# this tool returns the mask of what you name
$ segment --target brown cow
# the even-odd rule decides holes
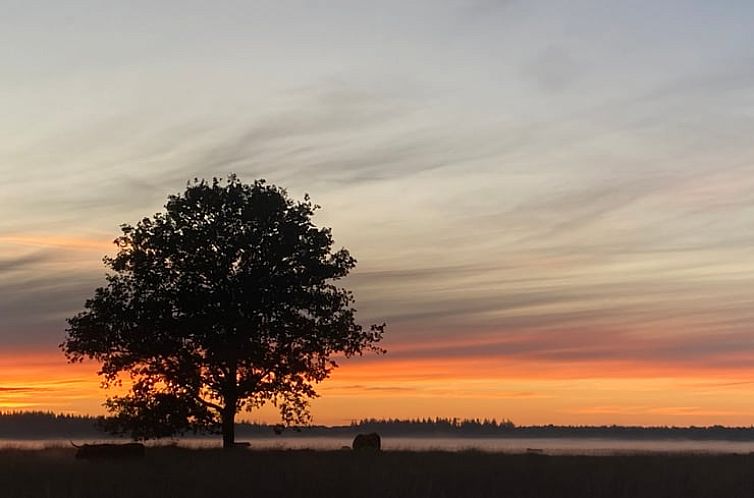
[[[381,448],[381,440],[380,436],[376,433],[371,433],[369,434],[359,434],[354,438],[352,446],[353,450],[372,450],[379,451]]]
[[[77,450],[75,457],[78,459],[85,459],[89,460],[98,459],[114,459],[143,458],[145,455],[145,446],[140,443],[112,444],[90,444],[78,445],[71,443]]]

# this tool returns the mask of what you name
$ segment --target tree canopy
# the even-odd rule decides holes
[[[234,445],[233,423],[238,410],[252,410],[269,402],[278,407],[284,423],[306,423],[309,419],[308,400],[317,395],[313,385],[329,377],[339,355],[348,357],[368,351],[384,352],[379,346],[385,324],[363,327],[356,322],[353,293],[336,285],[357,263],[346,249],[333,250],[332,230],[315,226],[311,219],[318,207],[306,195],[303,201],[292,201],[285,190],[260,180],[245,185],[234,174],[226,179],[194,180],[183,193],[169,197],[164,211],[133,225],[121,225],[122,235],[116,239],[117,255],[103,259],[109,270],[105,282],[85,304],[84,311],[68,319],[65,341],[60,345],[70,362],[93,359],[101,363],[100,374],[106,387],[130,379],[129,394],[110,397],[105,404],[113,416],[107,421],[110,431],[130,434],[139,440],[195,430],[221,429],[225,448]]]

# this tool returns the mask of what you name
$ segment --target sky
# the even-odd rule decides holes
[[[343,283],[354,291],[362,323],[388,322],[383,355],[348,360],[322,385],[312,408],[315,423],[338,424],[364,417],[491,417],[527,424],[753,425],[754,417],[754,3],[747,1],[434,0],[430,1],[36,1],[0,0],[0,373],[0,409],[35,409],[102,414],[96,364],[68,365],[58,347],[64,338],[65,323],[104,280],[103,256],[113,253],[119,226],[160,211],[168,195],[182,191],[189,179],[237,174],[245,181],[263,177],[301,199],[306,192],[322,207],[314,222],[332,227],[337,246],[347,247],[360,263]],[[245,415],[254,420],[275,421],[273,410]]]

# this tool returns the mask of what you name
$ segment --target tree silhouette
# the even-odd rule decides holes
[[[334,355],[357,356],[366,351],[385,352],[378,347],[385,324],[365,328],[356,323],[352,293],[334,284],[357,264],[346,249],[332,251],[333,241],[330,228],[316,228],[311,219],[318,207],[306,195],[303,202],[291,200],[285,190],[260,180],[245,185],[233,174],[226,179],[194,180],[182,194],[170,196],[163,212],[132,225],[121,225],[122,235],[115,240],[119,250],[114,258],[105,258],[108,285],[97,289],[83,311],[68,320],[69,327],[61,348],[71,363],[90,358],[101,363],[100,374],[106,387],[119,384],[129,376],[132,388],[127,395],[110,397],[105,404],[112,415],[106,426],[111,432],[129,434],[138,440],[166,436],[193,430],[221,430],[225,449],[234,446],[234,418],[240,409],[252,410],[269,402],[278,407],[284,423],[304,423],[309,420],[308,399],[317,395],[313,385],[327,378],[336,364]]]

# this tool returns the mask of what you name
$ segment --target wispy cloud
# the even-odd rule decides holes
[[[754,13],[750,6],[684,5],[682,18],[675,2],[636,5],[485,0],[472,2],[386,2],[312,7],[295,2],[182,12],[178,23],[167,6],[151,6],[148,20],[139,9],[115,7],[99,16],[71,6],[69,26],[57,24],[59,5],[23,7],[2,18],[5,91],[0,96],[0,174],[0,346],[56,349],[69,317],[104,279],[101,261],[121,225],[153,214],[191,178],[238,173],[246,180],[262,177],[286,187],[297,197],[308,191],[323,208],[316,221],[334,228],[335,239],[359,258],[359,267],[345,283],[354,289],[362,320],[389,322],[386,344],[393,360],[450,373],[468,360],[481,363],[479,376],[512,361],[528,374],[566,367],[569,379],[600,363],[647,374],[671,371],[744,372],[754,357],[754,343],[749,339],[754,307],[750,284],[754,278],[754,156],[750,146],[752,83],[751,23]],[[369,390],[403,386],[363,384]],[[500,393],[541,392],[499,388]]]
[[[43,262],[48,262],[53,259],[54,256],[48,251],[37,251],[22,256],[6,258],[0,258],[0,272],[8,273],[25,269],[36,265]]]

